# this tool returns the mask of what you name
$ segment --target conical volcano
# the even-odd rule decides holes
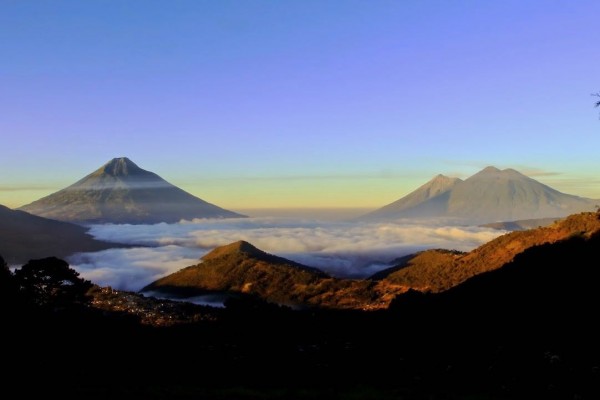
[[[244,216],[224,209],[198,198],[171,184],[156,174],[141,168],[126,157],[113,159],[92,173],[68,187],[20,208],[32,214],[58,220],[83,224],[102,223],[120,223],[145,224],[165,222],[169,223],[196,218],[223,218],[242,217]]]

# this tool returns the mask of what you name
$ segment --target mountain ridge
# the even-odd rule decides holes
[[[159,293],[163,295],[183,298],[207,294],[256,296],[268,301],[292,306],[349,309],[375,309],[384,308],[396,295],[405,292],[405,287],[384,282],[377,282],[361,279],[340,279],[331,277],[322,271],[263,251],[244,241],[237,241],[214,249],[203,257],[199,264],[187,267],[157,280],[144,287],[140,292]]]
[[[525,175],[512,168],[501,170],[491,165],[464,180],[456,180],[447,185],[447,190],[436,192],[428,197],[421,195],[430,187],[437,177],[398,200],[359,218],[359,220],[374,220],[408,218],[430,219],[441,218],[452,220],[458,223],[483,224],[504,221],[564,217],[570,214],[592,210],[597,201],[560,192]]]
[[[582,213],[567,217],[547,227],[507,233],[467,253],[443,249],[428,250],[400,258],[396,266],[381,271],[366,279],[341,279],[330,277],[321,271],[265,252],[244,241],[239,241],[216,248],[202,258],[199,264],[187,267],[154,282],[143,288],[141,292],[155,292],[178,297],[187,297],[208,294],[235,294],[256,296],[268,301],[288,305],[329,308],[373,310],[387,308],[394,298],[411,290],[427,293],[439,293],[460,285],[478,275],[503,268],[524,252],[539,246],[561,243],[575,236],[590,237],[600,233],[600,220],[597,213]]]
[[[380,271],[372,276],[371,279],[385,280],[392,284],[409,286],[414,289],[425,292],[442,292],[458,285],[476,275],[498,269],[511,262],[519,254],[530,248],[566,240],[573,236],[589,237],[600,232],[600,218],[598,213],[587,212],[569,216],[548,226],[522,231],[516,231],[508,233],[492,240],[467,253],[454,252],[450,257],[447,250],[427,250],[406,258],[399,265]]]
[[[0,254],[5,257],[6,261],[12,264],[23,263],[31,259],[43,258],[51,256],[64,257],[77,252],[87,252],[104,250],[117,247],[125,247],[116,243],[110,243],[97,240],[87,233],[88,228],[66,222],[57,221],[30,214],[24,211],[16,210],[0,205]]]

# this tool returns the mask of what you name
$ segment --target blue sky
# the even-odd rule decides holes
[[[114,157],[124,156],[203,199],[231,209],[286,207],[378,207],[401,197],[438,173],[466,177],[486,166],[512,167],[567,193],[600,198],[600,122],[591,93],[600,91],[598,28],[600,2],[596,1],[258,1],[98,1],[49,1],[5,0],[0,3],[0,134],[3,152],[0,158],[0,204],[17,207],[69,185]]]

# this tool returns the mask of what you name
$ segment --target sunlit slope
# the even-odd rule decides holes
[[[395,267],[377,273],[373,278],[383,280],[395,285],[404,285],[422,291],[440,292],[455,286],[476,275],[499,268],[513,260],[516,255],[532,247],[565,240],[575,235],[588,237],[600,231],[600,220],[597,213],[583,213],[570,216],[549,226],[530,230],[513,232],[499,237],[467,253],[463,253],[434,250],[430,250],[419,253]]]
[[[215,249],[203,257],[201,263],[183,269],[156,281],[141,290],[186,297],[207,293],[242,294],[252,295],[280,304],[334,308],[381,308],[386,306],[396,294],[404,292],[406,288],[386,283],[380,284],[367,280],[337,279],[329,276],[319,270],[265,252],[244,241],[239,241]]]
[[[241,241],[217,248],[203,257],[200,263],[183,269],[156,281],[145,287],[142,291],[155,292],[180,297],[187,297],[211,293],[252,295],[279,304],[333,308],[372,309],[386,308],[396,296],[412,289],[424,292],[441,292],[456,286],[476,275],[503,267],[524,251],[543,244],[562,242],[574,236],[588,237],[600,231],[600,221],[597,213],[584,213],[571,216],[548,227],[510,233],[497,238],[468,253],[439,249],[425,251],[399,259],[398,266],[377,273],[370,279],[339,279],[331,277],[316,269],[261,251],[249,243]]]

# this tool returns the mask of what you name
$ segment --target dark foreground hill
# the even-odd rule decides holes
[[[599,234],[574,234],[567,239],[528,248],[502,268],[477,276],[440,295],[413,292],[400,296],[389,310],[372,312],[323,309],[293,310],[248,297],[230,300],[224,309],[212,311],[189,304],[180,310],[173,303],[91,288],[96,294],[83,293],[89,285],[69,274],[70,280],[43,279],[53,286],[39,286],[37,280],[24,277],[43,278],[50,271],[63,274],[65,265],[51,258],[52,268],[44,267],[48,260],[29,264],[29,273],[12,274],[6,269],[0,269],[0,308],[4,329],[4,378],[0,391],[6,396],[59,396],[63,398],[235,399],[573,399],[589,400],[600,398],[600,331],[595,317],[600,306],[600,293],[595,287],[600,276],[597,260],[600,256]],[[176,325],[142,325],[141,319],[153,314],[167,322],[171,311],[174,319],[189,315],[190,321]],[[32,266],[46,272],[31,275]]]
[[[32,214],[63,221],[87,224],[96,223],[117,223],[150,224],[164,222],[170,223],[197,218],[222,218],[243,217],[243,215],[218,207],[194,196],[173,185],[154,173],[142,169],[127,158],[115,158],[69,187],[19,208]]]
[[[13,210],[0,205],[0,252],[10,264],[22,263],[30,259],[41,258],[51,256],[65,257],[76,252],[89,252],[102,250],[119,246],[118,244],[110,243],[96,240],[86,233],[88,229],[74,224],[52,220],[29,214],[23,211]]]

